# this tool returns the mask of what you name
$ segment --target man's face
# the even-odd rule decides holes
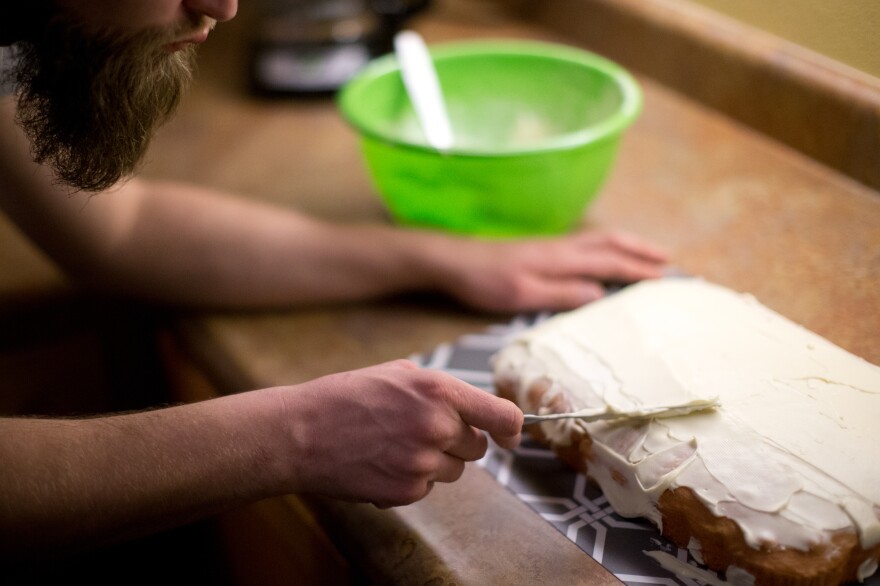
[[[11,76],[17,85],[18,119],[31,141],[35,160],[50,166],[60,181],[78,189],[93,191],[106,189],[135,170],[145,153],[154,132],[173,113],[185,90],[194,64],[195,44],[205,40],[217,17],[226,19],[235,14],[235,0],[58,0],[55,12],[40,34],[16,45],[18,61]],[[189,8],[189,4],[219,6],[232,10],[206,12]]]

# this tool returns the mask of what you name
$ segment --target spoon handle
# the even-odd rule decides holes
[[[439,150],[447,150],[452,146],[453,136],[440,86],[431,56],[421,36],[413,31],[405,30],[394,35],[395,52],[400,62],[402,77],[422,128],[429,144]]]
[[[719,406],[718,399],[714,398],[708,400],[696,401],[689,403],[650,407],[625,411],[612,410],[607,408],[589,409],[565,413],[552,413],[541,415],[527,413],[524,417],[524,425],[545,421],[564,419],[579,419],[585,422],[590,422],[604,420],[633,420],[679,416],[714,408]]]

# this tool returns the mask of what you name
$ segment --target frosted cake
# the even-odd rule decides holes
[[[526,413],[550,413],[602,408],[618,412],[638,411],[661,405],[718,401],[716,406],[685,415],[597,422],[560,420],[531,425],[530,432],[598,484],[615,510],[623,516],[648,518],[667,536],[731,584],[829,585],[862,580],[876,572],[880,555],[880,368],[848,352],[765,307],[753,297],[699,279],[677,278],[641,282],[575,311],[558,314],[511,340],[491,359],[498,393],[517,403]],[[674,558],[657,560],[675,566]]]

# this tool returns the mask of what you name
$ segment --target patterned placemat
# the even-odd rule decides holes
[[[491,441],[486,455],[478,463],[500,483],[547,521],[626,584],[651,584],[699,586],[724,583],[716,574],[697,562],[686,549],[680,548],[664,537],[649,521],[628,519],[616,514],[598,487],[558,459],[552,451],[526,436],[521,445],[513,451],[497,447]],[[410,357],[424,367],[443,370],[475,386],[494,393],[489,358],[516,334],[547,319],[550,313],[515,317],[509,324],[492,326],[482,333],[467,335],[452,343],[440,345],[428,353]],[[666,570],[644,552],[663,552],[705,573],[705,579],[681,577]],[[867,586],[880,586],[880,572],[864,582]]]

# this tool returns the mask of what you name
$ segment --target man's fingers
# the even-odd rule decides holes
[[[601,258],[602,262],[597,264],[597,269],[589,276],[607,281],[614,281],[633,282],[645,279],[659,278],[663,276],[663,265],[638,259],[618,253],[609,252],[606,257]]]
[[[459,381],[458,392],[453,394],[454,406],[464,422],[477,428],[488,432],[494,437],[514,437],[520,432],[523,424],[523,413],[518,407],[508,400],[503,399],[463,382]]]
[[[566,279],[574,277],[603,281],[612,281],[633,282],[646,279],[663,277],[664,264],[640,258],[615,250],[591,250],[558,258],[555,264],[547,266],[543,276],[551,281],[555,279]]]
[[[668,252],[657,245],[646,241],[632,234],[624,232],[612,232],[607,235],[609,245],[617,250],[655,262],[665,262],[669,257]]]
[[[613,250],[654,262],[666,262],[670,254],[664,249],[633,234],[621,231],[599,232],[591,231],[576,236],[583,247],[594,251],[599,250]]]
[[[465,467],[465,461],[459,458],[446,454],[442,454],[437,469],[433,478],[433,482],[440,482],[449,483],[457,481],[463,474]],[[431,484],[429,481],[429,491]]]
[[[521,432],[513,436],[492,436],[496,444],[503,448],[508,449],[513,449],[517,447],[520,443],[522,438]]]
[[[465,461],[472,461],[480,459],[485,453],[488,446],[488,442],[483,432],[468,424],[461,420],[461,430],[454,439],[452,444],[446,449],[446,453],[452,456]]]

